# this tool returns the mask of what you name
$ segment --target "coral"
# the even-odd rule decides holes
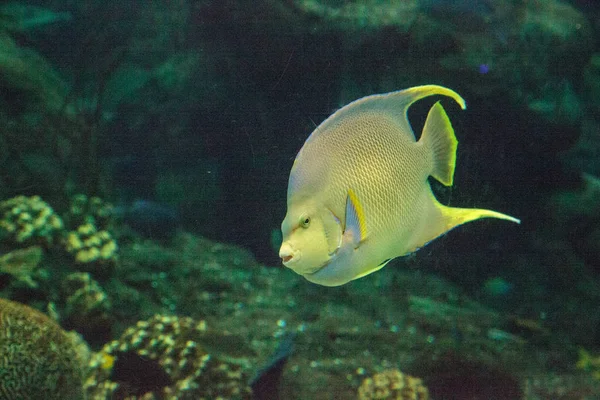
[[[358,389],[358,400],[427,400],[429,397],[427,388],[422,383],[421,379],[406,375],[396,369],[390,369],[374,375],[372,378],[366,378]]]
[[[22,244],[41,244],[47,246],[52,245],[55,235],[61,231],[63,227],[63,223],[60,217],[54,211],[51,207],[38,196],[27,197],[25,196],[19,196],[0,202],[0,240]]]
[[[584,349],[579,349],[579,358],[576,364],[577,369],[583,370],[589,372],[596,379],[600,380],[600,355],[596,356],[592,356],[588,351]]]
[[[600,393],[600,381],[590,381],[587,376],[579,374],[577,375],[552,373],[554,374],[535,374],[526,378],[523,383],[523,394],[522,399],[543,400],[549,399],[552,400],[571,400],[575,399],[582,400],[593,400],[598,398],[596,393]]]
[[[79,226],[76,230],[68,232],[65,239],[65,250],[72,255],[77,263],[90,265],[101,264],[111,264],[115,262],[117,258],[118,246],[109,231],[103,230],[98,230],[94,224],[89,222]]]
[[[250,399],[250,390],[239,366],[221,361],[204,350],[198,342],[207,328],[204,321],[197,322],[190,318],[157,315],[149,320],[138,322],[136,326],[128,328],[118,340],[109,343],[93,357],[90,364],[91,373],[85,384],[85,389],[90,399],[122,398],[133,399],[239,399]]]
[[[111,313],[111,302],[109,297],[98,283],[92,279],[89,273],[72,273],[65,278],[63,284],[63,290],[66,296],[66,304],[63,317],[64,325],[70,329],[74,329],[83,334],[87,338],[92,335],[95,337],[101,336],[105,338],[110,332],[112,324]]]
[[[24,305],[0,298],[0,343],[2,343],[2,356],[0,360],[0,397],[4,400],[30,399],[63,400],[74,400],[83,399],[82,383],[87,357],[87,348],[77,336],[66,332],[45,315]]]
[[[43,255],[42,249],[38,246],[33,246],[23,249],[18,249],[8,253],[0,257],[0,273],[5,273],[11,275],[31,288],[35,288],[39,285],[33,278],[37,271],[38,267]]]
[[[89,223],[95,225],[97,229],[102,230],[109,229],[112,224],[112,219],[114,215],[114,208],[111,204],[104,201],[100,198],[95,196],[89,197],[84,194],[78,194],[72,197],[70,207],[68,213],[64,218],[66,225],[72,228]]]

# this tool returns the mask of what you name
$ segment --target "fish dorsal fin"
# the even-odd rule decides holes
[[[406,134],[412,134],[413,140],[415,137],[407,117],[407,109],[415,102],[426,97],[434,95],[444,95],[452,98],[460,105],[462,109],[466,109],[466,103],[462,97],[452,90],[441,86],[433,85],[423,85],[384,94],[377,94],[364,97],[354,101],[343,107],[334,113],[322,123],[318,127],[307,140],[307,142],[313,137],[332,128],[342,123],[348,118],[353,118],[360,114],[372,112],[388,114],[399,125]]]
[[[436,102],[431,108],[428,114],[419,143],[422,143],[428,149],[428,153],[433,155],[433,167],[430,175],[446,186],[452,186],[456,160],[456,153],[458,142],[456,138],[450,121],[445,111],[440,102]]]
[[[346,217],[344,235],[349,234],[351,235],[354,248],[357,248],[362,241],[364,241],[368,234],[366,224],[366,219],[363,207],[353,190],[349,188],[346,203]]]

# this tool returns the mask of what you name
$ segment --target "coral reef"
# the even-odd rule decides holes
[[[114,207],[100,198],[95,196],[89,197],[84,194],[78,194],[72,197],[69,209],[64,218],[65,224],[70,230],[64,239],[64,245],[67,252],[72,255],[76,263],[82,265],[88,270],[93,269],[98,266],[111,266],[117,261],[118,246],[111,232],[113,225]]]
[[[600,380],[600,355],[594,356],[584,349],[582,347],[579,351],[579,358],[577,362],[576,367],[581,370],[586,371],[592,374],[595,379]]]
[[[38,196],[27,197],[25,196],[18,196],[13,198],[0,202],[0,240],[25,245],[39,244],[48,247],[53,243],[55,236],[63,229],[63,221],[54,211],[51,207]]]
[[[362,396],[406,396],[390,385],[400,381],[397,366],[425,381],[430,397],[541,400],[592,399],[600,392],[594,374],[599,331],[600,189],[600,54],[597,49],[600,9],[589,1],[448,0],[259,0],[250,6],[243,0],[176,1],[172,2],[53,2],[54,7],[77,16],[61,31],[24,32],[39,21],[5,21],[6,5],[0,5],[0,84],[4,88],[0,118],[0,201],[20,193],[41,195],[63,218],[32,210],[27,197],[8,207],[0,203],[0,295],[32,304],[39,309],[51,306],[64,329],[75,329],[99,349],[86,390],[92,399],[249,397],[244,378],[269,362],[280,339],[293,332],[295,353],[287,355],[275,382],[281,399],[353,399],[366,374],[389,370],[365,381]],[[460,116],[461,153],[469,167],[457,172],[457,187],[443,192],[448,203],[472,198],[473,186],[487,202],[518,208],[527,223],[514,232],[481,224],[478,233],[454,234],[417,255],[394,261],[396,268],[340,288],[323,289],[306,284],[285,269],[263,267],[251,255],[272,266],[280,264],[267,239],[278,235],[288,168],[306,133],[332,110],[356,98],[433,81],[456,89],[467,98],[470,111]],[[481,298],[481,284],[498,276],[515,286]],[[562,159],[574,173],[564,181],[558,153],[567,150],[581,130],[579,141]],[[588,371],[576,370],[575,359],[577,346],[587,346],[593,354],[579,361]],[[113,207],[91,194],[108,195],[134,207]],[[246,250],[200,238],[198,234],[244,245]],[[42,16],[50,24],[69,19],[66,13]],[[545,224],[555,226],[550,238],[539,233]],[[427,112],[416,108],[415,122]],[[591,174],[575,183],[581,171]]]
[[[139,322],[133,327],[128,328],[119,339],[109,343],[98,353],[94,356],[90,364],[91,373],[85,384],[86,391],[90,399],[103,399],[115,397],[133,399],[214,399],[221,398],[250,399],[250,388],[240,366],[219,360],[213,355],[206,352],[199,342],[207,328],[205,322],[182,317],[157,315],[149,320]]]
[[[118,246],[111,233],[105,230],[98,230],[94,224],[90,223],[85,223],[67,234],[65,240],[65,250],[72,255],[76,263],[87,266],[92,268],[98,264],[103,265],[112,265],[117,259]]]
[[[104,201],[95,195],[90,197],[84,194],[78,194],[72,197],[69,209],[67,213],[64,217],[65,224],[71,228],[86,224],[93,224],[98,230],[105,230],[110,228],[113,222],[114,208],[111,204]]]
[[[0,273],[5,273],[11,275],[19,281],[24,283],[27,287],[34,288],[38,287],[38,284],[34,278],[34,277],[38,271],[38,267],[43,255],[42,249],[38,246],[32,246],[27,248],[14,250],[0,257]]]
[[[18,303],[0,299],[0,342],[2,346],[2,357],[0,357],[0,397],[4,400],[36,399],[55,400],[76,400],[83,399],[83,377],[87,360],[87,349],[78,336],[65,332],[56,323],[40,312]]]
[[[113,323],[111,315],[112,307],[110,299],[102,287],[96,281],[92,279],[89,273],[72,273],[65,278],[62,287],[66,300],[64,311],[62,313],[62,324],[70,329],[74,329],[83,334],[88,340],[93,339],[107,341],[109,337]]]
[[[374,375],[372,378],[366,378],[363,382],[358,391],[358,400],[425,400],[429,399],[428,391],[420,379],[404,374],[396,369],[390,369]]]
[[[523,394],[522,399],[527,400],[594,400],[598,399],[598,393],[600,393],[600,380],[592,382],[584,375],[574,375],[555,373],[553,374],[531,376],[525,379],[523,386]]]

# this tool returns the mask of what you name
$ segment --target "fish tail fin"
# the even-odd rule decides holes
[[[454,130],[446,113],[440,102],[436,102],[431,108],[428,114],[419,143],[425,147],[425,151],[432,156],[432,167],[430,175],[446,186],[452,186],[454,173],[456,162],[456,153],[458,142],[454,133]]]
[[[485,209],[479,209],[459,208],[449,207],[439,203],[431,191],[429,194],[430,199],[428,213],[427,223],[416,229],[412,244],[409,245],[409,252],[413,252],[423,247],[438,237],[463,224],[473,221],[485,218],[495,218],[509,221],[520,224],[520,220],[509,215],[494,211]]]
[[[437,206],[441,213],[442,218],[446,231],[450,230],[465,223],[485,218],[492,218],[505,220],[520,224],[520,220],[509,215],[491,210],[483,209],[478,209],[460,208],[448,207],[438,203]]]

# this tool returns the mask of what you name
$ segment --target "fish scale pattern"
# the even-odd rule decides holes
[[[326,132],[318,132],[306,145],[298,156],[297,164],[306,167],[295,172],[296,190],[316,192],[321,188],[313,183],[311,177],[322,175],[316,180],[323,182],[322,174],[327,173],[327,183],[325,203],[341,221],[345,223],[345,211],[348,189],[353,188],[367,215],[367,231],[376,234],[385,234],[386,239],[391,228],[395,230],[400,226],[410,228],[411,222],[419,220],[420,210],[417,201],[421,192],[429,189],[427,178],[431,170],[431,159],[421,145],[416,142],[412,132],[403,132],[397,122],[391,117],[373,111],[346,118],[343,124],[328,125]],[[324,150],[327,160],[323,160]]]

